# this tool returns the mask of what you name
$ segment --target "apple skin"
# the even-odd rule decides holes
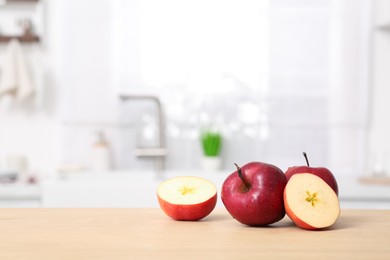
[[[251,186],[248,190],[236,171],[229,175],[222,185],[221,196],[222,201],[228,212],[240,223],[252,226],[263,226],[271,224],[281,220],[285,215],[285,211],[283,197],[283,192],[287,182],[286,177],[282,170],[275,166],[270,164],[259,162],[251,162],[241,167],[241,173]]]
[[[217,202],[217,192],[213,197],[203,202],[196,204],[185,205],[175,204],[170,203],[164,200],[159,196],[157,195],[160,206],[164,213],[175,220],[194,221],[199,220],[205,217],[211,213],[215,207]]]
[[[288,168],[285,174],[288,181],[294,174],[309,173],[313,174],[319,177],[325,181],[335,192],[338,196],[338,185],[336,180],[334,176],[330,170],[326,168],[322,167],[318,167],[300,166],[294,166]]]

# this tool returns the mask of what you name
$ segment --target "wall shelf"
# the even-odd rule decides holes
[[[385,23],[377,26],[377,29],[381,31],[390,32],[390,22],[386,23]]]
[[[40,0],[6,0],[6,3],[35,3],[39,1]]]
[[[390,177],[361,177],[359,180],[361,183],[366,184],[385,185],[390,185]]]
[[[40,41],[40,37],[36,35],[22,35],[18,36],[4,35],[0,35],[0,43],[6,43],[8,42],[12,39],[17,39],[22,43],[37,43]]]
[[[15,39],[22,43],[40,43],[43,33],[43,16],[44,12],[42,2],[42,0],[5,0],[4,5],[0,5],[1,13],[2,11],[0,22],[2,25],[2,33],[0,33],[0,44],[8,43],[10,40]],[[6,14],[3,16],[2,14]]]

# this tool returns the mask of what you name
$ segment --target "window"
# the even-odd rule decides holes
[[[224,150],[225,161],[240,160],[260,160],[273,162],[282,168],[298,163],[301,152],[306,151],[311,155],[314,164],[327,165],[342,174],[362,172],[364,164],[367,119],[368,63],[369,1],[350,1],[264,0],[260,1],[250,0],[197,0],[169,0],[165,1],[149,0],[128,1],[116,0],[114,9],[113,44],[113,73],[116,87],[121,91],[140,93],[152,92],[164,98],[168,120],[168,134],[176,138],[180,137],[195,140],[200,126],[214,124],[223,129],[230,143]]]

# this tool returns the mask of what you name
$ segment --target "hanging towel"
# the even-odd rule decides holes
[[[4,95],[11,94],[15,96],[18,101],[23,101],[31,97],[34,93],[34,87],[29,74],[25,58],[20,44],[17,39],[12,39],[9,43],[7,47],[4,61],[2,65],[0,79],[0,98]]]

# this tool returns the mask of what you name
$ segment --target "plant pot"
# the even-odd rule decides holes
[[[213,172],[218,171],[222,168],[221,167],[222,164],[221,157],[217,156],[203,156],[201,163],[203,171]]]

